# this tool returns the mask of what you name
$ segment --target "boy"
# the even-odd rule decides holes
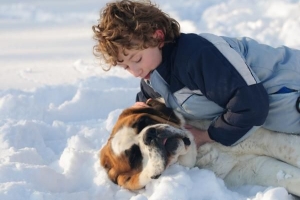
[[[99,43],[94,48],[95,55],[101,57],[111,66],[120,66],[135,76],[141,78],[141,91],[137,96],[137,101],[145,101],[149,98],[154,98],[160,96],[165,100],[167,106],[178,111],[188,118],[193,119],[208,119],[212,122],[206,132],[189,127],[194,136],[198,146],[206,142],[215,141],[227,146],[236,144],[246,138],[260,126],[270,130],[296,134],[300,134],[300,118],[299,107],[300,85],[300,51],[286,47],[275,48],[261,44],[249,38],[235,38],[221,37],[211,34],[181,34],[178,22],[171,18],[150,2],[146,3],[124,0],[118,2],[110,3],[103,9],[98,25],[93,26],[94,37]]]

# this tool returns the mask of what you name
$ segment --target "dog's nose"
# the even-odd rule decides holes
[[[157,138],[157,130],[154,128],[149,128],[146,133],[145,133],[143,138],[144,142],[146,145],[150,145],[153,140]]]
[[[186,137],[182,139],[184,140],[183,141],[186,146],[189,146],[191,143],[190,139]]]

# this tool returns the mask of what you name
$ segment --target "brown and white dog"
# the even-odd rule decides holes
[[[184,129],[185,119],[179,114],[168,108],[162,103],[155,100],[151,100],[146,103],[151,107],[146,107],[136,108],[132,107],[124,110],[119,117],[107,142],[100,152],[100,162],[107,172],[110,179],[115,183],[127,189],[134,190],[142,188],[153,179],[157,179],[167,167],[175,163],[189,167],[197,167],[211,170],[219,177],[223,179],[228,186],[237,186],[251,184],[266,186],[280,186],[284,187],[292,194],[300,197],[300,136],[277,133],[261,128],[245,140],[237,145],[231,147],[227,147],[217,143],[208,143],[203,145],[197,150],[191,133]],[[189,123],[200,128],[205,128],[206,121],[189,122]]]

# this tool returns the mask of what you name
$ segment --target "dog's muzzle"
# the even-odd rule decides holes
[[[187,136],[186,138],[183,129],[181,134],[180,131],[172,131],[172,130],[165,127],[150,127],[152,128],[148,128],[143,136],[143,141],[145,145],[149,146],[153,146],[157,147],[161,149],[165,149],[167,152],[171,153],[176,151],[181,140],[183,142],[185,146],[189,146],[191,143],[190,139]]]

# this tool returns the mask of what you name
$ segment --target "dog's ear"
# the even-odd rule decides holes
[[[107,145],[106,145],[101,149],[100,154],[100,162],[101,166],[105,169],[107,173],[109,178],[116,184],[117,184],[117,178],[118,174],[116,172],[113,168],[113,164],[109,156],[108,155],[110,152],[110,147]]]
[[[156,99],[148,99],[146,103],[148,105],[154,109],[159,111],[164,112],[164,111],[169,110],[168,113],[173,110],[172,109],[168,108],[165,104]]]
[[[112,164],[110,158],[109,160],[108,152],[110,152],[110,148],[109,145],[105,145],[101,150],[99,155],[100,161],[100,163],[104,168],[107,172],[112,168]]]
[[[169,108],[163,103],[157,100],[153,99],[149,99],[146,104],[150,106],[148,107],[138,107],[134,108],[130,107],[130,108],[124,110],[120,115],[118,119],[119,120],[124,119],[129,116],[144,114],[146,114],[156,116],[167,121],[164,123],[167,123],[172,122],[174,126],[179,126],[179,127],[183,124],[184,120],[183,117],[179,117],[182,115],[178,114],[174,114],[176,113],[170,108]],[[114,133],[114,129],[118,129],[119,128],[115,126],[113,130]],[[156,121],[161,123],[161,120]],[[134,123],[134,120],[130,122]]]
[[[173,109],[167,107],[165,104],[158,100],[154,99],[148,99],[146,103],[148,105],[152,108],[157,111],[159,111],[160,115],[160,116],[169,121],[171,121],[178,124],[182,124],[180,122],[181,120],[175,113]]]
[[[157,107],[164,106],[166,107],[165,104],[157,99],[151,99],[151,98],[147,100],[146,103],[148,105],[151,107],[156,107],[159,106]]]

